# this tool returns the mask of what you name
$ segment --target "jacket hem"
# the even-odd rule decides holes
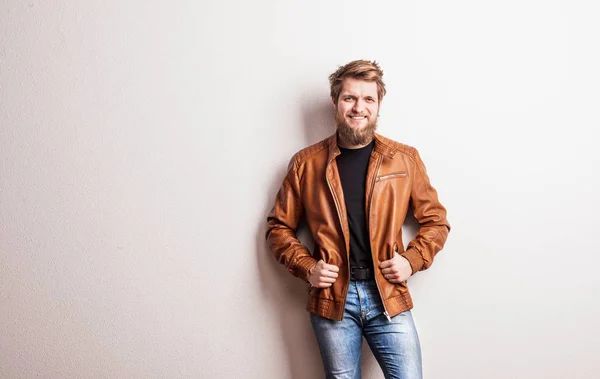
[[[309,312],[321,317],[337,321],[341,321],[343,319],[344,311],[344,303],[309,295],[306,310]],[[401,313],[413,309],[413,303],[410,294],[406,293],[385,300],[385,306],[390,316],[393,317]]]

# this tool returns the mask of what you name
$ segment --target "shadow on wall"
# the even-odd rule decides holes
[[[281,162],[280,169],[272,175],[272,181],[267,191],[264,206],[263,219],[259,220],[259,226],[256,237],[257,262],[262,284],[262,291],[268,302],[273,304],[269,308],[278,312],[279,329],[288,362],[289,374],[284,376],[294,379],[311,379],[324,377],[323,368],[317,343],[310,325],[309,314],[306,310],[307,293],[308,285],[301,280],[289,274],[286,269],[274,259],[265,242],[266,218],[271,209],[277,193],[287,169],[288,161]],[[320,101],[302,101],[302,122],[306,137],[303,145],[307,146],[325,138],[334,132],[332,107],[331,103],[324,99]],[[314,246],[314,242],[305,224],[301,223],[298,233],[298,237],[311,251]],[[314,96],[306,96],[307,100],[315,97]]]
[[[308,146],[324,139],[331,135],[335,130],[334,110],[333,105],[329,97],[316,97],[308,95],[302,103],[302,112],[305,135],[305,146]]]

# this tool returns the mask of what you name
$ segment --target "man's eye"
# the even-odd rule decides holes
[[[352,99],[352,97],[346,97],[345,96],[344,101],[351,101]]]
[[[367,100],[366,98],[367,102],[374,102],[374,99],[372,98],[367,98]]]

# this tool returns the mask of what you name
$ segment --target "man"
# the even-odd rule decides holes
[[[386,378],[422,379],[420,344],[410,310],[413,306],[406,282],[411,275],[430,266],[446,241],[450,227],[446,219],[446,210],[438,200],[437,192],[431,185],[418,152],[413,148],[391,140],[375,133],[380,105],[386,90],[382,79],[383,73],[377,62],[358,60],[341,67],[329,77],[337,127],[334,135],[295,154],[290,163],[273,208],[268,216],[267,241],[277,260],[292,273],[310,284],[307,309],[311,314],[311,323],[319,344],[327,378],[360,378],[360,368],[362,337],[366,339]],[[410,205],[421,227],[405,251],[402,239],[402,226]],[[301,217],[305,218],[316,245],[312,254],[297,238],[296,231]]]

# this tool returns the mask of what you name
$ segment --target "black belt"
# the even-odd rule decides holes
[[[350,274],[350,279],[356,281],[372,280],[374,277],[373,269],[369,268],[353,267],[351,267]]]

